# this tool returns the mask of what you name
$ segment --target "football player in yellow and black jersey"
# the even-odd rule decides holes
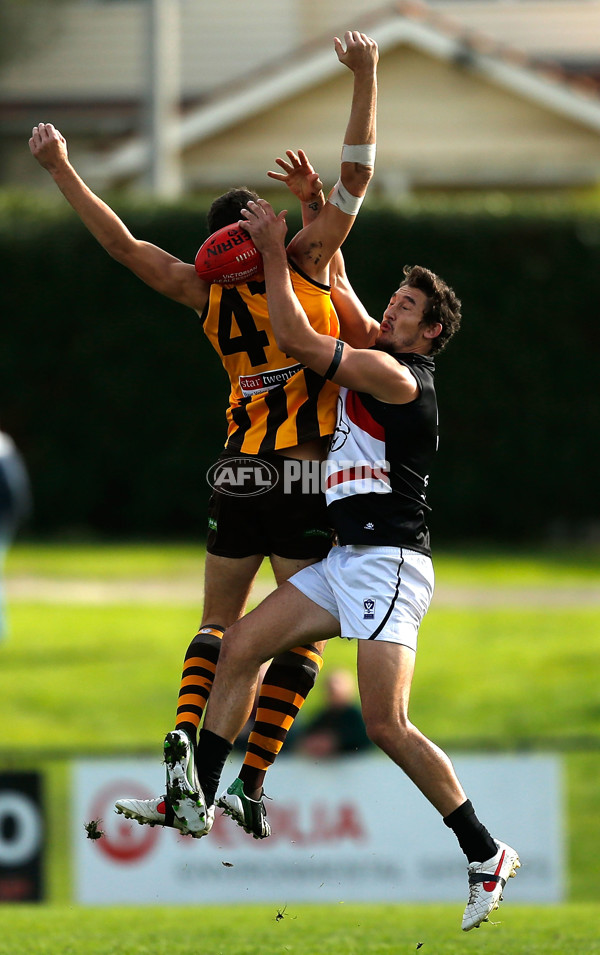
[[[217,467],[242,476],[257,470],[246,466],[259,458],[279,476],[287,461],[321,461],[335,422],[336,388],[323,376],[316,375],[279,351],[270,329],[264,287],[259,277],[245,285],[219,287],[202,282],[193,266],[132,235],[115,213],[87,187],[70,163],[65,138],[51,123],[35,126],[29,143],[32,154],[47,171],[83,222],[108,253],[155,290],[199,312],[205,330],[230,377],[231,389],[226,446]],[[141,823],[170,825],[196,836],[204,834],[197,822],[194,753],[198,729],[211,687],[223,631],[242,615],[256,574],[265,556],[269,556],[277,584],[324,556],[332,542],[321,494],[284,493],[283,481],[274,479],[275,488],[259,496],[214,492],[210,502],[203,619],[185,657],[175,728],[166,738],[167,796],[152,800],[119,800],[116,808]],[[350,31],[334,41],[336,56],[353,74],[353,99],[342,151],[340,179],[325,202],[313,176],[299,193],[306,206],[320,210],[289,243],[288,250],[293,286],[317,331],[337,338],[339,330],[329,288],[329,265],[351,228],[374,170],[378,50],[375,42],[364,34]],[[257,839],[270,835],[262,798],[263,777],[282,746],[289,728],[320,671],[323,644],[315,643],[286,652],[272,662],[262,685],[255,726],[239,778],[223,797],[225,810]],[[215,200],[209,214],[210,232],[240,219],[241,210],[256,194],[236,189]],[[291,184],[307,172],[289,156],[291,165],[280,162],[285,174],[269,174]]]

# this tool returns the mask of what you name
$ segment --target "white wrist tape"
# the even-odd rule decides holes
[[[365,144],[353,145],[343,144],[341,162],[352,162],[374,168],[376,152],[376,144]]]
[[[363,201],[363,197],[357,197],[348,192],[348,191],[339,179],[327,200],[334,205],[347,215],[356,216]]]

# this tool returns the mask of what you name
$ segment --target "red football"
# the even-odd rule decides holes
[[[217,230],[202,244],[195,258],[195,269],[199,276],[208,283],[229,284],[239,284],[249,280],[262,269],[262,258],[248,232],[233,224]]]

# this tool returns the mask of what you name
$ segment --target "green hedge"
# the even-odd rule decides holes
[[[597,489],[600,484],[600,456],[595,453],[600,417],[597,373],[600,332],[600,219],[578,216],[401,214],[365,208],[344,248],[349,275],[372,313],[379,316],[406,263],[427,265],[448,279],[463,300],[464,328],[437,361],[442,443],[430,493],[433,539],[529,540],[586,534],[598,519]],[[158,296],[108,257],[69,210],[50,212],[23,198],[0,207],[0,263],[3,277],[2,334],[0,352],[0,424],[13,435],[26,456],[34,485],[35,511],[31,530],[37,534],[75,533],[117,536],[204,536],[208,489],[204,474],[222,445],[228,384],[194,313]],[[203,207],[192,206],[143,208],[116,203],[131,231],[190,262],[206,233]]]

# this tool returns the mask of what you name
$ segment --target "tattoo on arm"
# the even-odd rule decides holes
[[[322,257],[322,242],[312,242],[304,254],[304,257],[310,261],[315,265],[318,265]]]

